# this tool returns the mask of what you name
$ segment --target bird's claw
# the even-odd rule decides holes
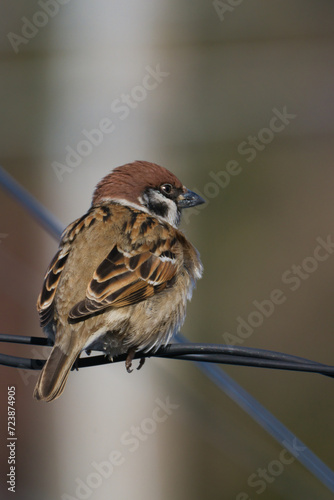
[[[128,373],[130,373],[133,371],[132,366],[132,362],[134,358],[136,351],[135,349],[130,349],[127,354],[127,357],[125,362],[125,366]],[[140,370],[144,364],[145,362],[145,358],[140,358],[139,364],[137,368],[137,370]]]

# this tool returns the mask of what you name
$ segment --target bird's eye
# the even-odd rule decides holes
[[[160,189],[162,193],[166,195],[170,195],[172,192],[173,188],[171,184],[166,183],[166,184],[161,185]]]

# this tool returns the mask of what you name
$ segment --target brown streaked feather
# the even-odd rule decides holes
[[[52,318],[54,307],[54,299],[58,284],[59,284],[61,273],[64,267],[69,254],[70,248],[68,247],[65,251],[63,247],[57,252],[48,269],[43,283],[43,287],[37,302],[37,307],[40,317],[40,325],[43,327],[47,325]]]
[[[174,277],[178,269],[174,246],[177,246],[176,231],[167,225],[163,225],[146,214],[139,211],[132,210],[129,214],[128,220],[123,224],[124,234],[120,242],[115,245],[97,268],[87,288],[85,299],[74,306],[69,313],[69,320],[82,320],[87,316],[112,306],[119,308],[135,304],[148,298],[162,291]],[[145,238],[139,238],[141,233],[145,234]]]
[[[88,316],[112,306],[119,308],[140,302],[162,291],[173,279],[178,269],[175,248],[180,248],[180,233],[167,224],[163,224],[139,210],[126,208],[117,204],[110,203],[91,208],[86,215],[75,221],[64,232],[59,250],[50,265],[44,280],[43,288],[39,298],[37,307],[40,315],[41,326],[45,326],[52,320],[54,312],[54,300],[60,278],[74,240],[83,229],[89,227],[97,221],[104,222],[113,217],[126,216],[120,240],[111,250],[95,271],[86,291],[86,298],[73,306],[68,315],[69,320],[83,320]]]
[[[63,233],[58,252],[56,253],[49,266],[45,275],[42,290],[38,298],[37,307],[40,317],[40,324],[43,328],[52,320],[54,312],[54,299],[61,276],[63,270],[71,250],[71,245],[79,233],[85,228],[89,227],[97,221],[107,220],[112,214],[112,208],[109,206],[99,206],[101,207],[91,208],[86,214],[69,225]]]
[[[138,254],[130,258],[123,255],[123,265],[115,264],[108,258],[103,261],[96,271],[88,287],[86,295],[86,299],[73,307],[69,314],[70,320],[76,320],[111,306],[116,307],[123,307],[134,304],[154,295],[162,290],[175,275],[177,270],[177,266],[174,262],[163,261],[157,256],[149,252],[145,252],[142,254]],[[102,269],[103,274],[99,273]],[[138,259],[133,259],[138,256]]]

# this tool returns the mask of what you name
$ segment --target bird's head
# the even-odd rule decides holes
[[[179,226],[182,209],[195,206],[204,203],[203,198],[186,188],[175,175],[166,169],[156,164],[144,161],[137,161],[116,168],[109,174],[100,181],[95,190],[92,202],[92,207],[106,201],[112,201],[144,211],[155,217],[157,217],[175,227]]]

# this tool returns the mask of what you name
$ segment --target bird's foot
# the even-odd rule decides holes
[[[139,364],[137,368],[137,370],[140,370],[145,363],[146,358],[142,357],[144,358],[140,358]]]
[[[129,349],[125,363],[125,366],[128,373],[130,373],[133,371],[132,366],[132,362],[134,358],[136,351],[135,347],[131,349]],[[145,358],[141,358],[138,365],[137,370],[141,369],[145,362]]]
[[[80,352],[76,359],[72,367],[72,371],[74,368],[74,370],[79,371],[79,364]]]
[[[134,358],[136,350],[133,348],[131,349],[129,349],[127,353],[127,357],[125,362],[125,366],[128,373],[130,373],[133,371],[132,368],[132,362]]]

